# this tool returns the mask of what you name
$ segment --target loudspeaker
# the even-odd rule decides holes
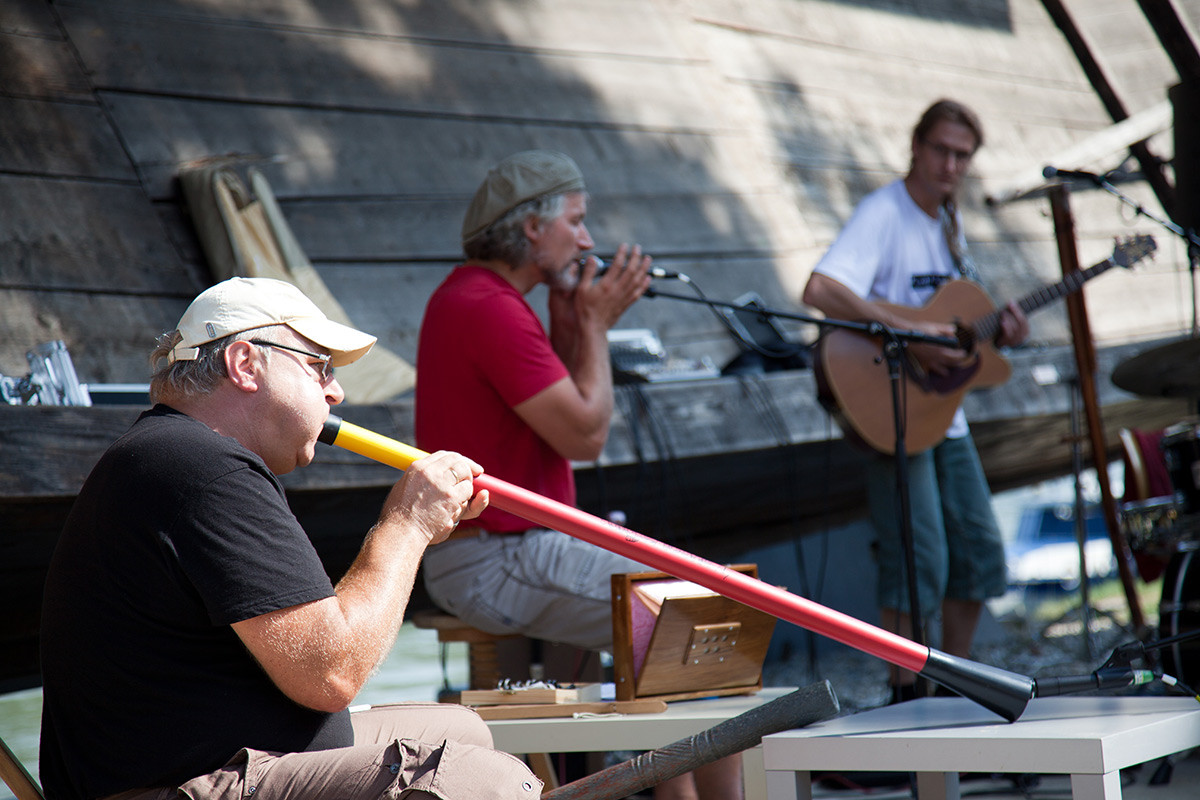
[[[1200,229],[1200,79],[1175,85],[1168,90],[1174,113],[1174,153],[1173,165],[1175,176],[1175,222],[1187,229]]]

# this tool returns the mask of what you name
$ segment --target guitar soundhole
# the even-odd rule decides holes
[[[977,343],[976,334],[974,330],[967,326],[956,324],[956,331],[955,335],[961,349],[968,353],[972,353],[976,351]]]

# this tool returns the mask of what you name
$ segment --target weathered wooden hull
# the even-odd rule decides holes
[[[758,376],[620,387],[612,434],[600,461],[576,466],[581,507],[595,514],[624,511],[628,526],[714,560],[733,561],[756,546],[796,536],[860,516],[865,495],[860,475],[866,454],[849,445],[816,402],[811,372],[791,371]],[[42,581],[58,535],[78,488],[104,449],[132,423],[141,409],[119,406],[82,408],[0,406],[0,442],[7,457],[0,478],[0,627],[0,690],[37,681],[36,645]],[[1007,385],[967,396],[974,434],[994,490],[1011,488],[1070,471],[1070,398],[1065,384],[1041,387],[1032,380],[1032,366],[1053,364],[1063,376],[1071,373],[1071,354],[1065,350],[1021,354],[1014,358],[1015,376]],[[313,465],[283,477],[293,509],[310,534],[331,575],[339,576],[350,563],[398,473],[340,448],[321,448]],[[1115,452],[1120,427],[1157,428],[1178,421],[1189,412],[1184,402],[1133,397],[1100,380],[1106,437]],[[403,441],[412,442],[411,401],[339,409],[345,420]],[[1140,347],[1101,351],[1102,376]],[[414,607],[430,603],[419,587]]]

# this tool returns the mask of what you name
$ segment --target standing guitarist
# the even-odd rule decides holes
[[[950,321],[935,323],[907,318],[893,306],[919,308],[949,279],[977,276],[967,254],[955,197],[973,156],[984,139],[976,113],[957,102],[941,99],[924,112],[912,135],[910,168],[906,176],[867,195],[813,272],[802,300],[832,318],[879,321],[893,328],[953,338],[955,330]],[[908,466],[912,536],[921,619],[927,619],[940,603],[943,652],[967,658],[985,599],[1003,594],[1007,583],[1002,542],[992,509],[990,492],[963,413],[959,407],[940,445],[910,456]],[[871,459],[867,478],[871,519],[878,537],[879,595],[882,626],[910,638],[913,634],[898,521],[894,457],[879,454]],[[962,350],[923,344],[909,346],[910,354],[927,372],[940,376],[970,357]],[[995,343],[1001,347],[1021,343],[1029,333],[1025,314],[1013,303],[1004,310]],[[892,666],[889,678],[893,703],[916,696],[915,674]]]

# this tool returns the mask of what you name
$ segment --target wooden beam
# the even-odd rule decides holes
[[[1068,42],[1091,85],[1112,119],[1119,122],[1129,118],[1129,113],[1093,54],[1062,0],[1042,0],[1044,6]],[[1165,175],[1165,163],[1153,154],[1143,141],[1131,146],[1130,150],[1163,208],[1174,219],[1174,188]]]
[[[1101,493],[1101,504],[1114,556],[1125,593],[1133,627],[1139,636],[1145,632],[1145,621],[1134,582],[1132,552],[1119,524],[1115,503],[1107,471],[1108,453],[1105,441],[1105,433],[1096,386],[1097,361],[1094,343],[1091,335],[1082,291],[1068,296],[1066,302],[1071,320],[1079,389],[1085,413],[1093,463]],[[1050,191],[1051,208],[1059,241],[1061,266],[1064,278],[1080,271],[1073,222],[1070,211],[1068,190],[1063,186],[1055,186]]]
[[[1173,113],[1170,101],[1163,101],[1095,133],[1067,148],[1049,155],[1040,163],[1022,169],[1010,179],[997,185],[994,190],[985,193],[986,201],[994,205],[1016,200],[1047,185],[1043,170],[1047,165],[1065,169],[1094,169],[1103,173],[1104,160],[1118,155],[1123,161],[1133,146],[1171,128]]]
[[[1139,5],[1184,83],[1200,80],[1200,53],[1189,31],[1170,0],[1137,0]]]

